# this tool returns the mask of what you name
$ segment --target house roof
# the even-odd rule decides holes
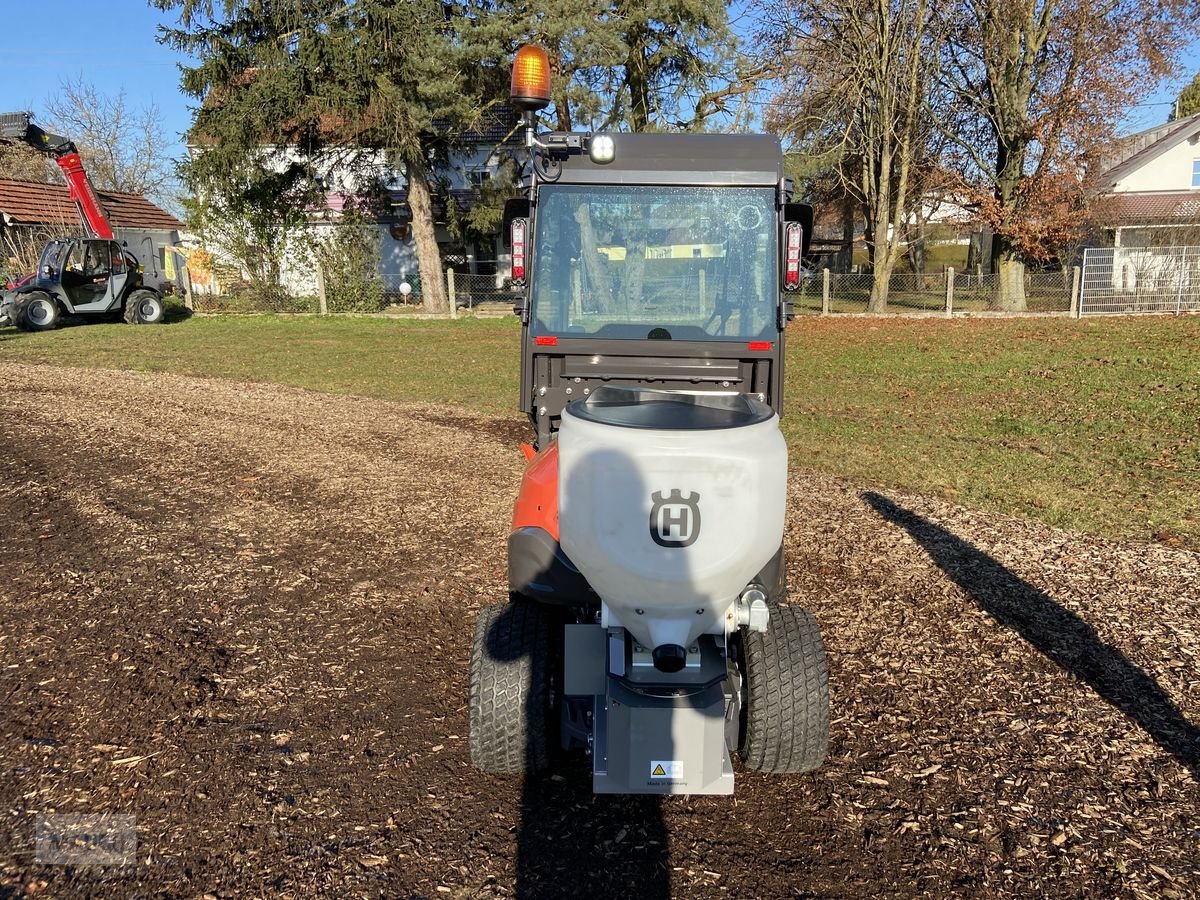
[[[1102,183],[1106,185],[1114,184],[1173,147],[1180,141],[1200,132],[1200,112],[1178,120],[1159,125],[1120,139],[1113,154],[1102,162]]]
[[[80,215],[70,197],[69,187],[62,185],[6,179],[0,179],[0,212],[11,224],[24,225],[75,223]],[[97,199],[113,228],[125,228],[174,231],[183,229],[184,223],[139,194],[108,191],[96,191]]]
[[[1111,194],[1102,201],[1106,217],[1113,221],[1132,222],[1173,220],[1200,221],[1200,191],[1163,191]]]

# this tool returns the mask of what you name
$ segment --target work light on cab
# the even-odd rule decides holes
[[[547,106],[550,101],[550,66],[546,51],[540,45],[523,45],[517,52],[512,70],[510,96],[514,105],[521,109],[530,111],[539,110]]]
[[[593,162],[600,164],[612,163],[615,157],[615,144],[611,135],[593,135],[590,140],[588,148],[590,157]]]

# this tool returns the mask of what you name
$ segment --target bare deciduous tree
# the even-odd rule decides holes
[[[48,99],[46,129],[61,134],[74,142],[78,147],[91,180],[98,189],[143,194],[164,205],[173,205],[175,188],[174,163],[169,154],[170,142],[163,127],[160,112],[154,103],[135,109],[128,104],[124,91],[111,95],[104,94],[81,78],[62,82],[59,93]]]
[[[0,177],[26,181],[47,182],[52,176],[45,157],[31,148],[16,144],[0,144]]]
[[[1107,144],[1130,102],[1153,87],[1172,66],[1186,40],[1198,31],[1197,0],[1106,0],[958,0],[941,11],[948,31],[944,86],[951,90],[962,116],[949,130],[961,152],[966,185],[976,185],[981,217],[994,229],[993,260],[1000,275],[1000,306],[1017,311],[1025,308],[1024,275],[1026,261],[1050,258],[1081,228],[1086,218],[1082,177],[1090,162]]]
[[[919,195],[929,144],[928,96],[939,58],[938,39],[927,0],[834,0],[816,5],[805,0],[785,0],[787,72],[772,107],[770,123],[796,140],[798,149],[814,158],[818,167],[834,172],[842,190],[860,204],[873,271],[869,310],[878,312],[886,309],[889,279],[904,253],[902,238],[911,200]]]

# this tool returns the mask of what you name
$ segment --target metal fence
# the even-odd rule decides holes
[[[451,292],[452,307],[456,315],[464,311],[479,315],[500,315],[512,313],[514,305],[521,301],[522,295],[519,289],[513,288],[509,277],[499,274],[472,274],[448,268],[446,274],[448,286]]]
[[[1001,303],[998,275],[961,273],[950,269],[933,275],[896,274],[889,280],[887,302],[881,309],[871,309],[872,274],[839,274],[824,270],[810,274],[792,299],[798,314],[982,315],[1107,314],[1200,312],[1200,247],[1180,248],[1124,248],[1090,249],[1085,252],[1083,269],[1024,274],[1024,297],[1008,305]],[[303,295],[249,285],[219,268],[204,280],[193,277],[188,285],[195,310],[210,313],[254,313],[418,312],[423,301],[420,280],[415,272],[383,272],[369,292],[343,296],[333,287],[321,283],[316,294]],[[521,295],[502,274],[477,275],[448,268],[442,277],[453,300],[451,315],[502,315],[510,313]]]
[[[797,313],[828,314],[846,314],[886,313],[894,315],[1012,314],[1068,313],[1072,311],[1072,273],[1068,270],[1045,273],[1026,273],[1024,281],[1024,297],[1007,306],[1001,303],[998,276],[992,274],[974,275],[949,269],[932,275],[896,274],[889,279],[886,304],[872,311],[870,304],[873,274],[839,274],[824,270],[812,274],[793,298]]]
[[[1200,312],[1200,247],[1118,247],[1085,250],[1079,309],[1081,315]]]

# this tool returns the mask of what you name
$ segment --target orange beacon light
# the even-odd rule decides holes
[[[550,101],[550,66],[546,51],[538,45],[529,44],[519,48],[513,64],[510,95],[515,106],[527,110],[537,110],[546,107]]]

